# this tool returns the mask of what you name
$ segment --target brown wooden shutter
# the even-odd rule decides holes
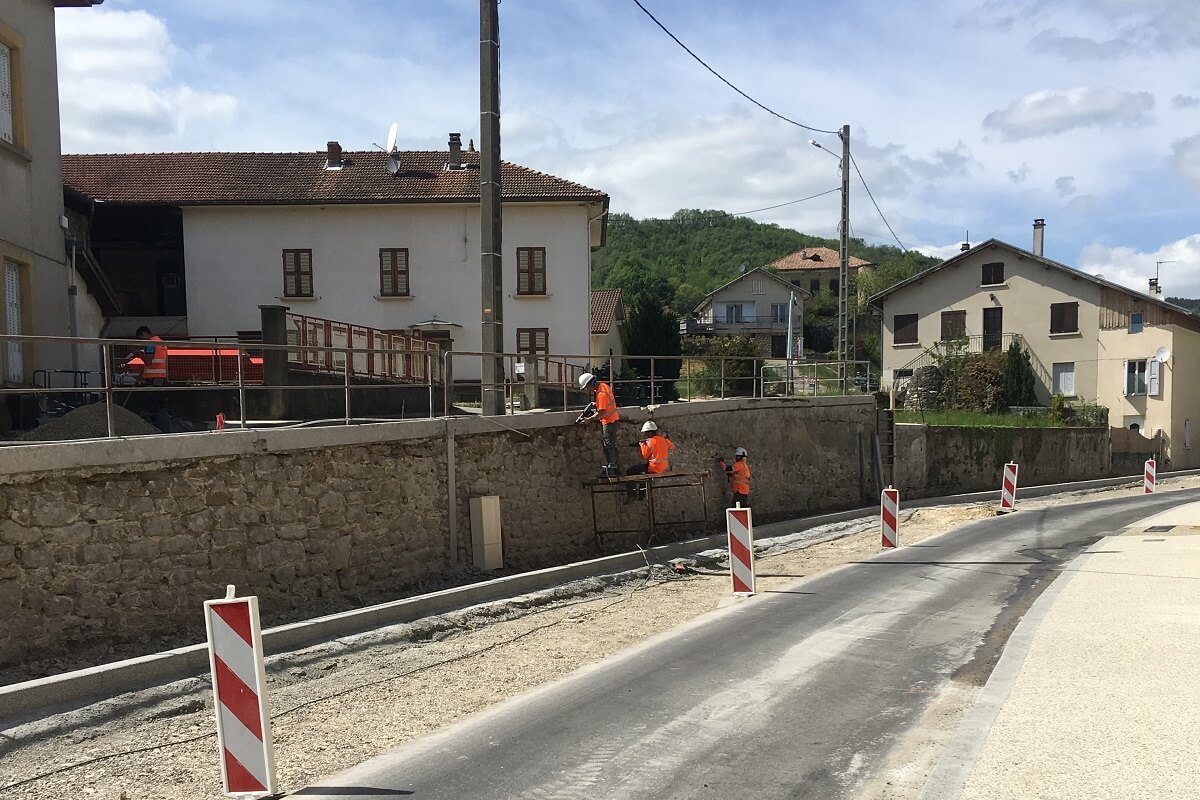
[[[532,265],[532,277],[533,293],[538,294],[546,294],[545,253],[545,248],[538,248],[530,250]]]
[[[531,292],[531,275],[530,254],[528,249],[522,248],[517,249],[517,290],[518,294],[527,294]]]

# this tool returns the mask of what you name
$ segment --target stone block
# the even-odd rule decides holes
[[[277,534],[278,538],[288,540],[302,540],[308,538],[309,534],[309,529],[304,524],[292,524],[282,526],[278,529]]]
[[[177,555],[195,552],[198,548],[196,537],[185,534],[181,534],[168,537],[161,542],[161,552],[165,555]]]
[[[22,549],[20,557],[21,562],[26,569],[31,569],[54,566],[55,562],[53,554],[50,548],[44,545],[31,545]]]
[[[352,553],[353,536],[347,535],[334,540],[325,554],[326,567],[332,570],[343,570],[349,565]]]

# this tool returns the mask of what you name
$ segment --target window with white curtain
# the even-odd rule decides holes
[[[1067,397],[1075,396],[1074,380],[1075,376],[1075,366],[1074,362],[1061,362],[1052,364],[1053,378],[1053,392]]]

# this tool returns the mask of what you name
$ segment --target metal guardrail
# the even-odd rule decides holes
[[[288,313],[286,317],[288,343],[296,348],[289,351],[289,363],[300,369],[337,374],[342,374],[348,367],[354,377],[377,378],[388,380],[423,381],[438,381],[441,362],[441,349],[437,343],[411,334],[390,332],[376,328],[303,315]],[[348,360],[341,358],[349,349],[354,355]],[[424,353],[432,354],[432,358],[419,357]]]
[[[760,391],[761,396],[833,396],[842,394],[841,362],[802,362],[794,360],[790,362],[763,365],[759,371]],[[866,393],[880,389],[880,378],[869,361],[845,361],[848,388]]]

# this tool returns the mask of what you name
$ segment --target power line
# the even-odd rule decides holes
[[[768,210],[771,210],[803,202],[821,197],[836,192],[840,191],[840,186],[835,188],[807,197],[775,205],[743,212],[729,213],[731,212],[721,212],[734,216],[743,216]]]
[[[836,135],[838,131],[819,129],[793,120],[775,111],[752,97],[729,81],[703,60],[668,29],[638,0],[632,1],[665,33],[707,70],[733,90],[747,100],[770,114],[790,124],[813,132]]]
[[[881,210],[863,176],[851,152],[850,157],[851,162],[876,210],[902,251],[907,251],[907,249],[897,236]]]

